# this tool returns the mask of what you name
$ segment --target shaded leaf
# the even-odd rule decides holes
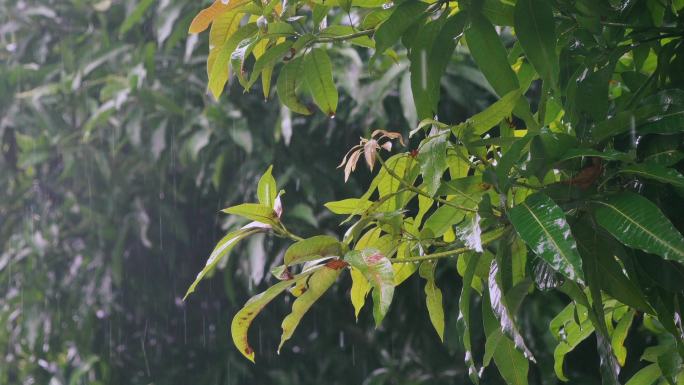
[[[420,264],[419,275],[427,281],[424,289],[426,297],[426,303],[430,319],[434,328],[442,341],[444,340],[444,310],[442,300],[442,293],[435,281],[435,274],[436,262],[427,261]]]
[[[315,103],[321,110],[329,116],[333,117],[336,111],[338,100],[338,93],[333,80],[332,71],[332,66],[326,50],[319,48],[315,48],[309,54],[304,57],[303,62],[304,78]]]
[[[549,2],[542,0],[518,0],[515,4],[514,25],[517,38],[529,61],[543,80],[549,83],[552,89],[557,89],[559,69],[558,57],[556,53],[556,38],[553,11]]]
[[[663,183],[670,184],[679,188],[684,188],[684,176],[674,169],[651,163],[642,163],[640,164],[634,164],[623,167],[619,169],[620,173],[632,174],[649,179],[651,179]]]
[[[281,69],[276,84],[276,89],[281,103],[291,110],[300,114],[307,115],[312,113],[307,106],[303,105],[299,100],[296,93],[297,88],[302,79],[304,73],[302,57],[297,57],[287,62]]]
[[[457,320],[457,327],[462,340],[465,352],[464,361],[468,369],[468,375],[473,383],[478,384],[481,373],[478,369],[474,360],[472,348],[471,335],[471,326],[470,305],[473,279],[478,265],[480,255],[474,253],[469,260],[463,277],[461,293],[458,306],[459,312]]]
[[[444,172],[448,166],[446,161],[447,139],[447,135],[443,132],[439,132],[435,130],[435,134],[426,138],[424,141],[418,156],[422,176],[425,183],[426,191],[429,195],[433,196],[439,187]]]
[[[378,55],[383,54],[388,48],[392,47],[409,28],[424,16],[424,12],[427,8],[429,4],[418,1],[406,1],[398,5],[389,16],[377,29],[374,38],[376,45],[376,51]]]

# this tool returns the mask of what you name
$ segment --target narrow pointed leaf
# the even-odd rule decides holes
[[[520,236],[535,254],[541,258],[555,270],[570,279],[579,282],[583,282],[582,263],[576,244],[562,209],[547,196],[541,193],[530,195],[526,200],[509,211],[509,219]]]
[[[291,313],[283,319],[281,327],[283,331],[280,344],[278,348],[278,353],[285,342],[290,339],[300,322],[302,318],[311,307],[332,285],[336,281],[342,270],[325,266],[314,272],[306,282],[306,291],[293,302]]]
[[[250,23],[240,28],[231,36],[230,36],[220,48],[215,48],[219,50],[214,60],[209,73],[209,78],[208,87],[214,98],[218,100],[223,91],[229,76],[229,62],[233,52],[241,41],[257,33],[258,29],[254,23]]]
[[[426,191],[429,195],[433,196],[439,187],[444,172],[448,166],[446,161],[447,141],[447,135],[443,133],[438,132],[433,136],[426,138],[418,156],[422,176],[425,183]]]
[[[550,3],[544,0],[518,0],[515,5],[514,22],[516,35],[528,59],[542,79],[550,84],[552,89],[557,89],[559,69],[558,57],[556,53],[556,37],[553,12]]]
[[[273,166],[271,165],[259,180],[257,188],[257,196],[260,203],[268,207],[273,208],[278,193],[275,179],[272,175],[272,170]]]
[[[255,62],[251,72],[248,84],[246,88],[249,89],[257,80],[260,74],[270,68],[272,69],[274,64],[283,59],[284,56],[289,52],[293,43],[290,41],[286,41],[266,50]]]
[[[353,214],[360,213],[369,208],[373,203],[369,201],[364,199],[349,198],[344,200],[329,202],[323,205],[331,211],[336,214]]]
[[[304,74],[302,57],[297,57],[287,62],[281,69],[276,84],[276,88],[280,101],[283,104],[291,110],[299,114],[308,115],[312,113],[307,106],[301,103],[296,93],[297,87],[303,79],[303,74]]]
[[[410,27],[423,17],[428,4],[418,1],[406,1],[398,5],[387,19],[378,27],[374,37],[376,44],[376,50],[378,55],[383,54],[387,49],[392,47]]]
[[[379,326],[387,312],[391,304],[394,292],[394,280],[392,264],[385,256],[375,249],[365,249],[360,251],[356,250],[348,252],[345,256],[345,261],[358,270],[370,283],[373,288],[372,294],[373,302],[373,313],[376,325]]]
[[[421,264],[419,270],[419,275],[426,280],[425,288],[426,302],[429,316],[433,326],[442,341],[444,340],[444,312],[442,298],[442,293],[435,281],[435,271],[436,263],[428,261]]]
[[[654,363],[645,367],[640,370],[633,376],[630,379],[625,385],[651,385],[661,378],[662,372],[658,364]]]
[[[639,195],[629,192],[623,192],[595,202],[595,216],[598,223],[622,243],[630,247],[642,250],[646,252],[658,255],[666,259],[684,262],[684,239],[658,207],[649,200]]]
[[[468,369],[468,375],[473,383],[478,384],[479,382],[480,373],[474,360],[472,348],[471,335],[470,305],[472,289],[472,284],[478,264],[480,258],[478,254],[473,254],[469,260],[463,277],[461,293],[459,300],[459,312],[457,320],[457,327],[462,339],[465,352],[464,361]]]
[[[640,164],[634,164],[623,167],[618,171],[621,173],[631,174],[663,183],[670,184],[679,188],[684,188],[684,176],[676,170],[674,169],[651,163],[644,163]]]
[[[196,34],[205,30],[214,20],[216,18],[223,13],[240,7],[250,1],[248,0],[232,0],[226,3],[222,0],[216,0],[213,4],[199,12],[191,22],[188,32],[191,34]]]

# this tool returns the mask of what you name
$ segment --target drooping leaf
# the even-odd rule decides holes
[[[311,307],[332,285],[337,279],[341,272],[341,269],[332,268],[325,266],[312,274],[306,282],[306,291],[293,302],[291,313],[283,319],[282,324],[283,331],[280,344],[278,348],[278,353],[285,342],[290,339],[300,322],[302,318]]]
[[[308,107],[301,103],[296,93],[297,87],[303,79],[304,70],[302,57],[297,57],[287,62],[281,69],[276,84],[276,89],[281,103],[291,110],[300,114],[307,115],[311,114],[312,112]]]
[[[376,325],[379,326],[387,312],[391,304],[394,291],[394,279],[392,265],[389,259],[382,254],[376,249],[366,249],[362,250],[354,250],[349,252],[345,255],[344,260],[361,273],[373,287],[372,295],[373,299],[373,313]]]
[[[498,322],[492,311],[492,307],[486,290],[483,295],[482,314],[485,334],[489,337],[494,336],[499,339],[493,354],[493,358],[499,372],[508,385],[528,385],[528,378],[529,362],[520,351],[516,348],[514,343],[506,335],[497,334],[498,328]]]
[[[620,365],[624,367],[627,354],[627,350],[624,344],[635,315],[635,310],[630,309],[621,317],[613,331],[611,338],[611,343],[613,350]]]
[[[520,236],[535,254],[541,258],[555,270],[570,279],[579,282],[583,282],[582,262],[574,239],[562,209],[547,196],[542,193],[537,193],[528,197],[526,201],[516,206],[510,210],[508,215],[511,222]]]
[[[321,110],[329,116],[334,117],[337,108],[338,98],[338,93],[333,80],[332,71],[332,66],[326,50],[319,48],[315,48],[309,54],[304,57],[303,62],[304,78],[315,103]]]
[[[479,260],[479,254],[473,254],[467,264],[465,272],[463,275],[461,294],[459,298],[459,312],[457,320],[457,327],[462,339],[465,351],[464,361],[468,369],[468,375],[473,383],[478,384],[480,376],[480,371],[477,367],[473,355],[470,329],[471,327],[470,306],[472,287],[472,283]]]
[[[239,241],[250,235],[255,234],[261,231],[260,229],[239,229],[241,230],[234,231],[224,236],[217,244],[207,260],[205,266],[197,275],[195,279],[188,289],[184,297],[184,300],[191,294],[202,279],[209,273],[214,270],[219,263]]]
[[[436,263],[434,262],[427,261],[420,264],[419,275],[426,280],[425,288],[426,302],[429,316],[433,326],[442,341],[444,340],[444,312],[442,300],[442,293],[435,281],[435,273]]]
[[[594,327],[589,319],[587,307],[574,303],[570,303],[552,320],[549,326],[552,333],[558,342],[558,344],[554,351],[554,369],[557,377],[563,381],[568,381],[563,369],[565,356],[587,338],[594,332]]]
[[[284,257],[284,264],[288,266],[326,257],[331,256],[341,256],[343,251],[343,246],[338,240],[333,237],[326,235],[319,235],[299,241],[291,245],[286,251]]]
[[[273,166],[271,165],[259,180],[257,190],[257,195],[259,202],[263,205],[273,208],[278,192],[275,179],[272,175],[272,170]]]
[[[262,223],[270,225],[276,225],[279,221],[277,213],[275,212],[273,208],[263,204],[249,203],[246,203],[231,207],[221,210],[221,211],[227,214],[231,214],[236,215]]]
[[[229,62],[232,54],[240,42],[257,33],[258,29],[254,23],[250,23],[240,28],[231,36],[227,39],[223,45],[219,48],[209,74],[209,78],[208,87],[214,98],[218,100],[223,91],[229,75]],[[219,3],[221,0],[217,0]]]
[[[293,43],[290,41],[286,41],[276,45],[266,50],[255,62],[246,88],[248,89],[255,83],[259,76],[261,74],[270,69],[289,52]]]
[[[657,363],[655,363],[645,367],[640,370],[633,376],[630,379],[625,385],[651,385],[657,381],[661,377],[662,373]]]
[[[422,177],[428,194],[432,196],[438,189],[444,172],[448,166],[446,161],[447,139],[447,135],[443,132],[437,132],[433,135],[426,138],[422,147],[418,155]]]
[[[550,3],[543,0],[518,0],[515,4],[514,25],[517,38],[525,53],[527,58],[544,81],[549,83],[552,89],[557,89],[559,69],[558,57],[556,53],[556,39],[554,15]]]
[[[488,283],[488,289],[492,311],[499,322],[502,333],[513,341],[515,348],[522,352],[525,358],[535,363],[534,355],[527,347],[522,336],[519,331],[514,319],[514,314],[511,313],[505,300],[503,291],[498,281],[499,269],[497,262],[493,260],[490,267]]]
[[[428,4],[418,1],[407,1],[401,3],[394,9],[390,15],[377,29],[374,38],[376,45],[376,51],[378,55],[383,54],[387,49],[391,48],[410,27],[423,17]]]
[[[595,212],[596,221],[622,243],[630,247],[640,249],[649,253],[655,254],[669,260],[684,261],[684,239],[658,207],[646,198],[630,192],[624,192],[594,201],[596,207]]]

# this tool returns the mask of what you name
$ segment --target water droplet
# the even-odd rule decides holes
[[[394,6],[394,2],[392,1],[391,1],[384,3],[382,6],[382,8],[386,10],[392,8]]]

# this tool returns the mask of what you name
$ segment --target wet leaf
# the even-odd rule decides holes
[[[286,41],[269,48],[258,58],[254,64],[246,89],[249,89],[257,80],[260,74],[272,69],[274,65],[289,53],[293,43],[290,41]]]
[[[300,114],[307,115],[312,113],[309,108],[300,102],[296,92],[299,85],[303,79],[304,73],[302,57],[297,57],[287,62],[281,69],[276,84],[276,89],[281,103],[291,110]]]
[[[429,316],[433,326],[442,341],[444,341],[444,310],[442,300],[442,293],[435,281],[435,274],[436,262],[427,261],[420,264],[419,274],[426,282],[424,289],[426,297],[426,302]]]
[[[439,187],[444,172],[448,166],[446,161],[447,137],[445,133],[437,131],[435,134],[425,139],[418,155],[422,177],[425,184],[426,192],[433,197]]]
[[[377,29],[374,38],[376,45],[376,49],[377,55],[383,54],[388,49],[392,47],[408,29],[423,17],[428,4],[417,1],[406,1],[398,5],[389,16]]]
[[[684,188],[684,176],[675,169],[666,167],[652,163],[643,163],[639,164],[634,164],[623,167],[619,169],[619,173],[631,174],[663,183],[670,184],[678,188]]]
[[[240,42],[257,33],[257,27],[253,22],[240,28],[231,36],[227,39],[223,45],[219,47],[215,58],[210,70],[209,75],[208,87],[214,98],[218,100],[223,91],[229,76],[229,62],[232,54]],[[219,2],[222,0],[216,0]]]
[[[478,384],[481,372],[477,367],[473,355],[471,337],[471,326],[470,305],[473,279],[478,265],[480,254],[473,254],[469,260],[463,277],[461,293],[459,300],[459,312],[457,320],[457,327],[462,339],[465,351],[464,361],[468,369],[468,375],[473,383]]]
[[[542,193],[537,193],[528,197],[526,201],[516,206],[509,211],[509,218],[519,235],[536,255],[541,258],[555,270],[572,280],[579,282],[583,282],[582,262],[574,239],[562,209],[555,204],[552,200]]]
[[[332,285],[337,279],[341,273],[341,269],[336,269],[325,266],[314,272],[306,282],[306,291],[293,302],[291,313],[283,319],[282,324],[283,331],[280,344],[278,348],[278,354],[284,343],[290,339],[300,322],[302,318],[311,307]]]
[[[565,356],[587,338],[594,332],[594,327],[588,316],[588,310],[584,306],[574,303],[570,303],[552,320],[549,326],[552,333],[558,342],[558,344],[554,351],[554,369],[557,377],[563,381],[569,381],[565,375],[563,368]],[[576,314],[578,316],[577,323],[575,319]]]
[[[356,250],[351,251],[346,254],[344,260],[361,273],[373,288],[372,294],[373,302],[373,311],[376,327],[380,325],[391,304],[394,292],[394,279],[392,265],[389,259],[382,254],[376,249],[365,249],[360,251]]]
[[[630,192],[624,192],[595,201],[595,215],[597,222],[617,239],[625,245],[658,255],[669,260],[684,261],[684,239],[658,207],[646,198]]]

